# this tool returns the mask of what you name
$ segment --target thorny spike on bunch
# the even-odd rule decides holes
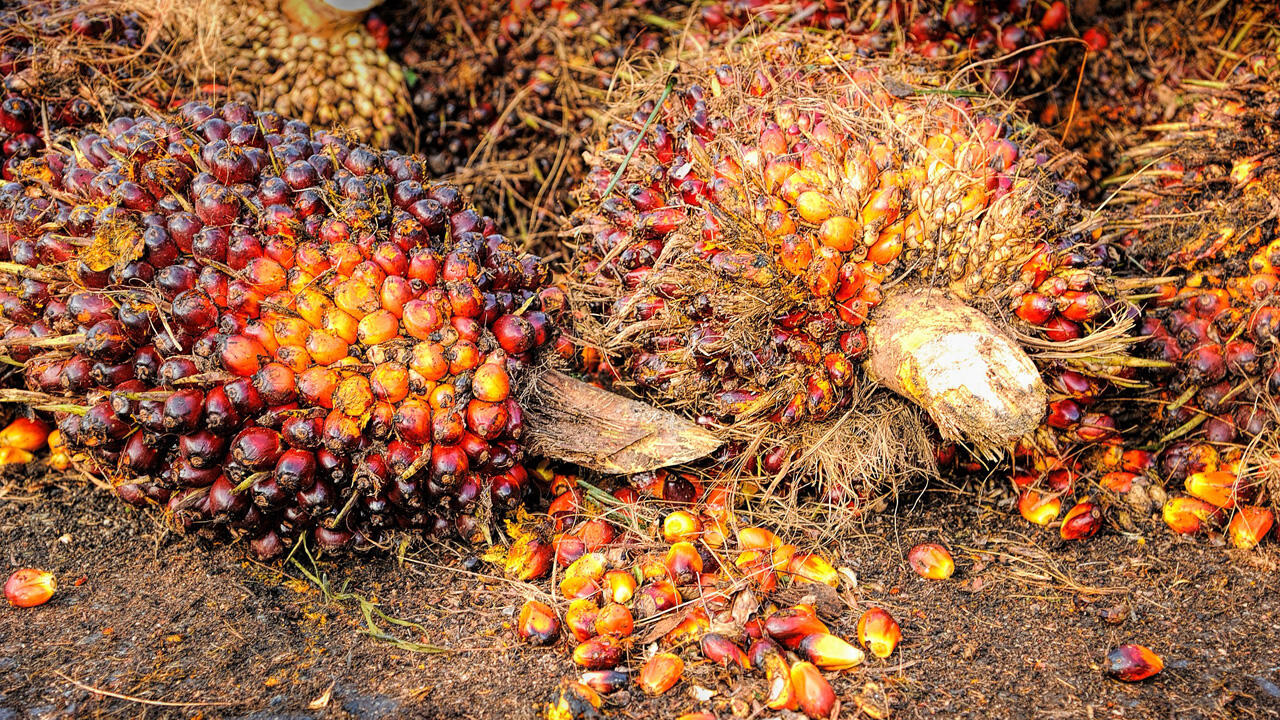
[[[302,123],[233,103],[215,109],[191,102],[173,119],[116,118],[100,133],[83,133],[23,164],[0,189],[0,244],[6,257],[0,300],[5,348],[25,365],[25,382],[55,413],[66,449],[86,455],[86,468],[110,480],[127,503],[161,503],[185,529],[222,528],[246,537],[259,556],[276,556],[304,533],[325,549],[372,543],[399,527],[480,538],[493,514],[513,509],[530,488],[521,459],[522,412],[515,396],[502,397],[531,361],[533,351],[554,336],[553,314],[565,304],[537,259],[511,246],[491,220],[468,208],[456,187],[428,182],[422,160],[345,142]],[[527,337],[496,332],[515,321],[528,327]]]
[[[1084,231],[1071,184],[1060,175],[1059,149],[998,102],[955,97],[924,69],[854,59],[847,45],[776,33],[692,63],[659,86],[640,84],[596,150],[576,220],[575,300],[581,300],[579,332],[587,347],[559,346],[600,377],[683,411],[732,440],[719,457],[770,479],[786,474],[818,481],[830,500],[855,506],[878,487],[849,487],[849,478],[874,477],[890,483],[935,463],[928,432],[910,410],[875,391],[875,380],[924,405],[943,434],[970,442],[979,454],[998,453],[1036,427],[1059,374],[1085,381],[1118,368],[1078,361],[1095,351],[1122,356],[1124,325],[1085,338],[1130,313],[1102,265],[1114,259],[1107,245]],[[1025,446],[1043,457],[1111,437],[1115,421],[1103,413],[1079,413],[1058,422],[1054,414]],[[908,331],[918,312],[881,311],[916,288],[954,321],[941,343],[920,343]],[[1022,342],[1047,353],[1037,368],[1015,341],[961,300],[1015,322]],[[947,362],[990,367],[991,389],[955,384]]]

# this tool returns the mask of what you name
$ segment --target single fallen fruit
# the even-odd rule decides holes
[[[790,675],[800,708],[809,718],[819,719],[829,717],[836,700],[833,689],[817,668],[809,662],[800,661],[791,666]]]
[[[1042,493],[1032,489],[1022,490],[1018,503],[1019,511],[1026,520],[1038,525],[1047,525],[1057,518],[1061,510],[1061,501],[1058,496]]]
[[[911,566],[916,573],[925,579],[947,579],[953,575],[955,568],[953,558],[947,549],[940,544],[928,543],[915,546],[908,552],[908,559]]]
[[[1065,515],[1060,527],[1060,536],[1065,540],[1078,540],[1087,539],[1095,535],[1102,526],[1102,510],[1097,504],[1090,501],[1082,501],[1070,509]]]
[[[554,691],[549,702],[544,705],[542,717],[546,720],[584,720],[590,718],[600,718],[599,711],[602,705],[602,700],[596,691],[583,683],[565,680],[558,689]]]
[[[1274,522],[1274,515],[1270,509],[1263,507],[1242,505],[1236,508],[1227,528],[1229,539],[1235,547],[1242,549],[1253,549],[1270,531]]]
[[[849,669],[862,663],[865,658],[864,652],[837,636],[829,634],[815,633],[804,638],[798,646],[799,654],[806,658],[820,669],[830,671],[840,671]]]
[[[672,653],[658,653],[647,661],[641,671],[638,683],[645,692],[650,695],[660,695],[671,689],[680,679],[684,670],[684,662],[680,657]]]
[[[1127,682],[1137,682],[1148,678],[1160,672],[1164,666],[1163,660],[1157,655],[1145,646],[1134,644],[1128,644],[1117,647],[1107,655],[1106,673],[1114,678]]]
[[[49,426],[41,420],[19,417],[12,422],[0,432],[0,447],[14,448],[29,452],[34,452],[41,449],[47,442],[50,431]]]
[[[529,600],[523,605],[518,619],[517,632],[521,639],[537,645],[549,645],[557,640],[560,630],[560,622],[555,613],[549,606],[537,601]]]
[[[1169,498],[1164,505],[1162,512],[1165,523],[1173,530],[1178,533],[1187,534],[1198,532],[1217,520],[1217,516],[1221,512],[1219,508],[1209,503],[1195,498],[1178,496]]]
[[[886,658],[891,655],[902,637],[901,629],[896,621],[888,612],[880,608],[870,608],[860,618],[857,625],[857,636],[860,643],[878,657]]]
[[[5,597],[12,606],[24,608],[36,607],[45,603],[53,596],[57,585],[56,580],[52,574],[42,570],[31,568],[26,568],[15,571],[8,579],[4,588]]]

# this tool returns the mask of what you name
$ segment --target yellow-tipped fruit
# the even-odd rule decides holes
[[[950,578],[955,570],[954,560],[948,550],[940,544],[927,543],[915,546],[908,552],[908,560],[914,571],[923,578],[941,580]]]
[[[882,658],[887,658],[892,654],[902,637],[900,626],[888,612],[880,608],[869,608],[859,619],[856,630],[859,642],[876,656]]]

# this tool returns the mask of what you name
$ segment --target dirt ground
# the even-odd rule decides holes
[[[566,648],[532,649],[517,644],[509,625],[529,588],[471,572],[488,572],[459,547],[416,551],[402,562],[388,555],[270,567],[248,560],[241,549],[170,534],[155,514],[126,511],[99,490],[64,481],[43,486],[9,484],[0,497],[0,571],[30,565],[55,571],[61,586],[53,601],[34,610],[0,609],[0,720],[70,718],[524,718],[573,670]],[[1144,537],[1106,532],[1088,543],[1069,545],[969,496],[937,493],[873,520],[840,548],[843,562],[859,576],[855,602],[830,619],[834,630],[851,639],[857,617],[869,602],[887,607],[902,625],[905,640],[888,662],[875,660],[833,681],[842,702],[841,717],[860,717],[858,708],[888,706],[894,718],[1280,718],[1280,552],[1274,544],[1247,554],[1205,541],[1176,538],[1155,526]],[[658,700],[624,693],[607,699],[611,718],[668,718],[703,708],[721,717],[772,717],[751,703],[764,692],[763,679],[691,663],[681,684]],[[1146,644],[1166,659],[1165,672],[1143,683],[1127,684],[1106,678],[1099,668],[1108,649],[1128,641]],[[922,581],[902,561],[906,548],[925,540],[948,543],[959,569],[950,582]]]

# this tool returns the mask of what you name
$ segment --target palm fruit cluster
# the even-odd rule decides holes
[[[544,717],[580,717],[584,706],[601,707],[601,696],[636,687],[649,696],[670,692],[688,675],[705,682],[706,672],[755,673],[763,680],[762,700],[767,709],[799,711],[812,718],[829,718],[837,698],[830,682],[865,661],[866,652],[888,659],[903,636],[897,622],[882,608],[868,607],[855,628],[860,647],[834,633],[827,624],[837,618],[814,604],[852,581],[851,572],[837,569],[819,554],[800,551],[765,527],[740,525],[728,485],[706,486],[687,475],[668,474],[663,481],[661,502],[650,500],[628,486],[609,492],[539,467],[535,471],[555,494],[544,520],[532,515],[507,523],[515,542],[490,554],[509,577],[526,582],[549,578],[556,582],[552,604],[532,599],[524,604],[514,626],[519,639],[537,645],[564,644],[584,674],[560,689],[544,709]],[[781,594],[794,598],[779,605]]]
[[[308,4],[294,0],[251,0],[247,2],[224,2],[216,11],[223,26],[209,29],[217,31],[217,72],[209,76],[210,82],[227,83],[225,94],[316,126],[343,131],[360,141],[384,148],[394,143],[404,145],[411,112],[403,67],[386,53],[385,44],[368,27],[357,22],[315,27],[285,11]],[[199,57],[186,58],[199,71]],[[176,33],[190,32],[189,28],[176,27]]]
[[[561,207],[570,200],[568,190],[585,169],[580,155],[615,74],[627,72],[623,60],[658,50],[665,30],[650,24],[660,20],[647,14],[645,0],[608,4],[554,0],[512,0],[508,2],[448,4],[410,0],[378,8],[377,24],[389,28],[390,51],[416,75],[411,95],[418,120],[419,151],[426,155],[433,173],[456,173],[477,204],[525,237],[555,231]]]
[[[925,69],[856,60],[846,49],[775,34],[746,44],[740,55],[721,54],[678,74],[669,87],[647,85],[597,146],[576,215],[575,299],[583,302],[576,323],[588,367],[654,401],[680,408],[706,424],[761,437],[759,467],[770,475],[803,465],[806,433],[829,443],[841,434],[827,432],[851,414],[867,410],[867,383],[860,366],[868,357],[868,333],[878,328],[877,307],[915,287],[943,290],[1009,320],[1042,343],[1078,342],[1112,317],[1115,293],[1103,268],[1111,253],[1081,226],[1072,185],[1057,172],[1058,147],[999,103],[958,96]],[[1107,433],[1088,430],[1105,420],[1077,415],[1059,429],[1066,442],[1095,442]],[[1040,369],[1056,373],[1070,364],[1056,360]]]
[[[25,368],[26,391],[15,398],[56,414],[61,452],[83,455],[86,469],[109,481],[129,504],[162,504],[182,528],[225,528],[248,538],[258,555],[274,556],[305,534],[323,548],[373,543],[399,527],[477,537],[494,514],[519,504],[528,486],[521,460],[522,409],[514,393],[532,352],[553,333],[552,315],[566,304],[537,258],[516,250],[491,220],[470,208],[455,186],[431,182],[422,159],[350,143],[339,136],[235,102],[220,107],[188,102],[177,116],[160,120],[123,117],[26,162],[19,177],[0,186],[4,346]]]
[[[1280,402],[1280,291],[1280,241],[1273,201],[1280,177],[1274,166],[1280,136],[1274,43],[1239,55],[1226,78],[1226,86],[1187,93],[1188,111],[1182,120],[1151,128],[1152,140],[1132,150],[1127,160],[1136,169],[1117,198],[1116,224],[1147,271],[1163,279],[1143,318],[1144,352],[1161,367],[1148,371],[1153,391],[1145,398],[1160,475],[1189,494],[1170,497],[1164,511],[1169,524],[1182,533],[1226,521],[1234,543],[1250,547],[1271,527],[1271,514],[1263,506],[1277,497],[1275,437]]]

